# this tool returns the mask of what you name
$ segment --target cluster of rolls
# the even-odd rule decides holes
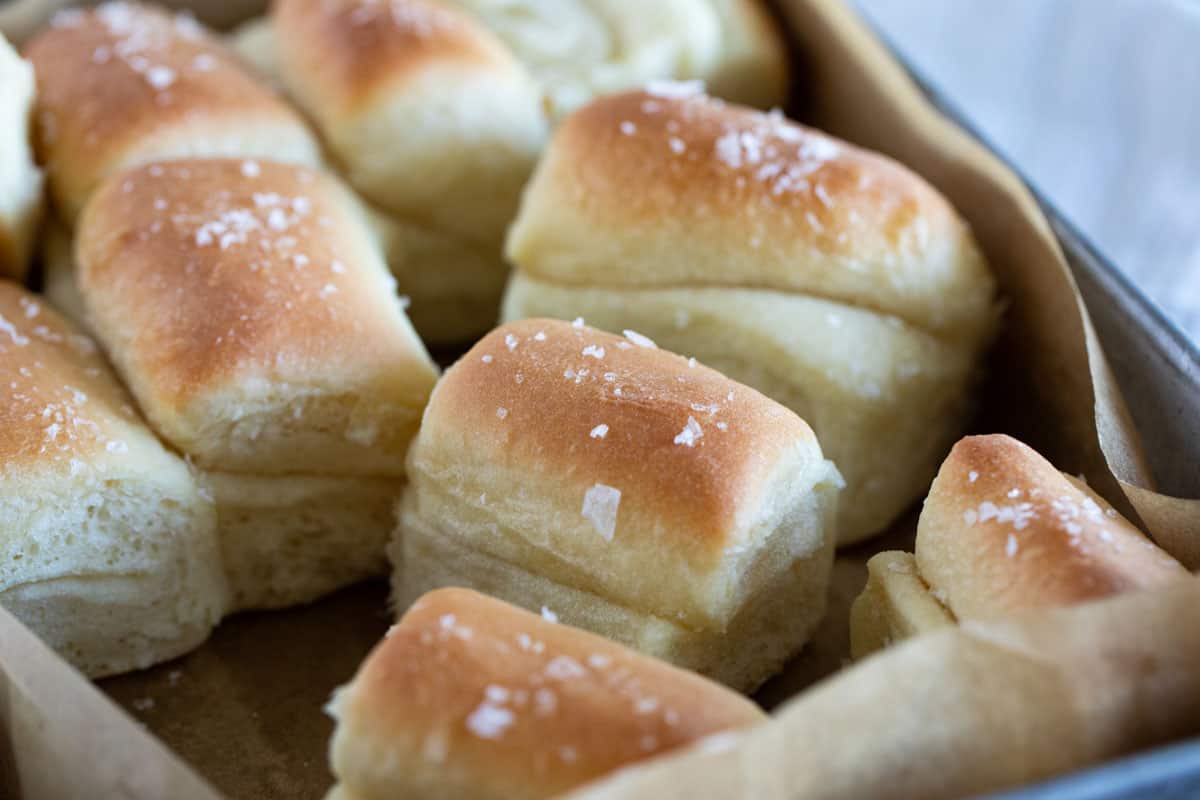
[[[333,702],[335,797],[544,797],[725,729],[756,725],[763,713],[729,689],[750,694],[805,645],[822,618],[835,548],[881,533],[921,496],[972,413],[972,390],[998,318],[995,283],[966,225],[939,192],[898,163],[761,110],[782,103],[787,72],[780,41],[763,9],[748,0],[493,2],[481,0],[282,0],[226,43],[188,17],[126,2],[63,12],[18,55],[0,49],[0,142],[0,270],[20,281],[36,237],[43,167],[53,206],[41,228],[44,302],[15,283],[0,285],[0,375],[11,391],[0,412],[0,517],[5,523],[0,601],[90,676],[146,667],[197,647],[228,612],[300,604],[390,569],[398,625]],[[1017,442],[989,436],[961,441],[941,468],[921,518],[916,555],[881,553],[854,613],[855,654],[962,619],[1090,599],[1187,575],[1113,511]],[[425,346],[465,345],[491,328],[441,376]]]

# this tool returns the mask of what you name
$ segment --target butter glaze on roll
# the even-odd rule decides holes
[[[957,621],[998,617],[1026,610],[1079,604],[1120,593],[1150,588],[1189,576],[1186,569],[1148,539],[1085,485],[1063,474],[1031,448],[1005,435],[966,437],[955,446],[936,477],[919,520],[915,554],[883,552],[869,562],[869,583],[852,611],[852,643],[857,658],[891,642]]]
[[[320,163],[319,147],[298,114],[276,96],[192,18],[133,3],[112,2],[87,11],[70,9],[59,12],[50,26],[29,43],[25,52],[36,68],[38,83],[36,142],[59,213],[72,226],[92,190],[105,177],[133,165],[176,157],[251,156],[314,165]]]
[[[935,190],[899,164],[783,119],[714,101],[689,84],[668,83],[594,102],[564,121],[536,170],[509,236],[506,252],[516,268],[505,302],[503,318],[583,316],[602,329],[632,328],[768,394],[810,422],[847,481],[838,540],[849,544],[880,531],[921,494],[970,413],[970,388],[979,356],[996,325],[994,282],[965,224]]]
[[[453,584],[475,588],[534,610],[546,605],[563,620],[748,691],[763,681],[806,641],[823,610],[832,554],[832,514],[841,480],[808,426],[787,409],[699,364],[655,348],[650,341],[631,331],[628,339],[552,320],[530,320],[503,326],[483,339],[446,373],[433,394],[408,462],[408,480],[393,548],[395,594],[401,608],[429,589]]]
[[[165,450],[142,421],[94,343],[31,294],[10,283],[0,281],[0,380],[6,388],[0,417],[0,603],[75,666],[93,678],[142,668],[176,657],[201,644],[216,624],[228,604],[212,510],[182,460]]]
[[[633,652],[600,637],[554,622],[462,588],[431,592],[418,601],[367,658],[351,683],[337,692],[328,709],[338,722],[331,747],[331,763],[339,781],[328,797],[380,800],[397,797],[517,800],[551,797],[625,765],[648,759],[725,730],[748,727],[766,719],[754,704],[703,678]]]
[[[35,81],[32,66],[21,58],[0,34],[0,87],[4,87],[0,99],[0,277],[23,279],[29,264],[42,205],[42,176],[34,162],[30,141],[32,108],[34,103]]]
[[[216,497],[222,541],[238,607],[284,605],[305,600],[383,569],[391,506],[403,477],[405,454],[437,372],[404,315],[395,288],[357,202],[332,178],[304,167],[252,160],[208,159],[145,165],[110,178],[97,190],[81,219],[76,243],[80,291],[91,324],[155,429],[207,473],[202,479]]]

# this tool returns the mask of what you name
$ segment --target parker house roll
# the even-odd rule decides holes
[[[567,622],[747,691],[757,687],[804,644],[824,610],[833,546],[833,513],[842,480],[805,422],[783,407],[701,365],[664,351],[631,330],[626,338],[552,320],[530,320],[500,327],[479,342],[439,381],[408,460],[409,483],[401,501],[398,531],[390,552],[395,564],[394,594],[401,609],[430,589],[454,585],[475,588],[535,611],[545,606]]]
[[[529,68],[542,87],[548,114],[556,121],[600,95],[631,89],[653,79],[702,79],[715,96],[767,109],[782,104],[786,98],[788,66],[783,44],[761,0],[662,0],[650,4],[633,0],[569,0],[551,3],[533,0],[449,0],[475,14],[506,43]]]
[[[430,593],[417,602],[366,659],[352,682],[336,692],[328,709],[338,721],[331,748],[332,769],[340,782],[327,797],[360,800],[443,798],[513,800],[551,797],[620,767],[659,755],[720,731],[747,727],[765,720],[765,714],[752,703],[721,686],[583,631],[556,623],[470,590],[444,589]]]
[[[1131,590],[1150,588],[1190,575],[1187,570],[1138,531],[1087,486],[1059,472],[1033,449],[1005,435],[966,437],[954,447],[935,480],[919,520],[915,553],[883,552],[868,561],[869,581],[851,611],[852,654],[859,658],[890,643],[962,620],[1003,616],[1024,610],[1076,604]]]
[[[499,297],[508,273],[496,244],[484,247],[452,233],[440,231],[421,221],[393,214],[363,198],[372,226],[383,248],[388,267],[396,278],[400,291],[411,300],[407,310],[410,320],[425,341],[437,344],[459,344],[493,326],[498,313]],[[274,84],[283,84],[269,18],[263,17],[249,20],[231,34],[230,42],[240,56]]]
[[[1036,782],[1200,733],[1200,626],[1192,621],[1200,601],[1200,577],[1191,576],[1164,586],[1065,608],[1028,611],[1006,620],[975,620],[893,647],[811,688],[775,712],[770,722],[723,736],[720,748],[712,742],[628,768],[570,797],[574,800],[685,800],[709,798],[860,800],[958,800]],[[1069,790],[1034,792],[1043,796],[1067,797],[1086,796]]]
[[[333,178],[307,168],[264,161],[210,159],[153,163],[117,175],[101,184],[82,215],[76,243],[80,292],[93,328],[158,434],[193,460],[216,501],[220,538],[237,608],[279,606],[301,602],[385,569],[384,552],[408,446],[437,373],[402,311],[391,279],[354,199]]]
[[[182,460],[165,450],[141,420],[93,342],[32,295],[12,283],[0,282],[0,379],[6,387],[0,413],[0,603],[75,666],[93,678],[141,668],[178,656],[202,643],[225,610],[227,598],[216,539],[214,514]]]
[[[38,75],[36,142],[59,213],[72,226],[90,193],[103,178],[129,166],[176,157],[203,156],[257,156],[312,165],[319,163],[319,147],[300,117],[189,16],[173,16],[147,5],[113,2],[88,11],[73,9],[58,12],[50,27],[33,39],[25,50]]]
[[[42,177],[34,162],[30,141],[31,115],[35,91],[35,80],[31,65],[22,59],[0,34],[0,157],[0,278],[8,277],[20,280],[25,276],[33,247],[41,206]]]
[[[466,340],[494,326],[507,271],[501,255],[504,232],[516,212],[520,192],[545,141],[545,122],[536,85],[519,62],[494,35],[467,14],[437,0],[323,0],[277,0],[272,5],[273,49],[282,83],[315,122],[333,158],[353,186],[398,227],[400,257],[392,262],[403,292],[410,295],[424,335],[434,341]]]
[[[508,288],[503,318],[582,316],[602,330],[638,329],[672,351],[688,354],[784,404],[810,422],[847,482],[838,528],[839,543],[852,543],[881,531],[921,494],[969,416],[971,378],[996,322],[994,282],[965,224],[936,190],[896,163],[788,121],[709,99],[694,85],[669,83],[595,102],[570,117],[557,131],[524,196],[522,207],[508,237],[507,254],[517,270]]]

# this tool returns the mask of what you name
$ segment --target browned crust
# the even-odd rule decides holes
[[[360,0],[274,0],[271,17],[285,73],[291,82],[307,85],[309,100],[320,104],[321,115],[358,108],[381,89],[391,88],[423,74],[430,64],[482,70],[513,68],[517,63],[497,39],[465,13],[446,4],[424,0],[389,0],[383,3]]]
[[[1068,479],[1033,449],[1006,435],[964,437],[952,450],[934,482],[920,519],[915,554],[921,575],[937,597],[960,619],[1001,615],[1019,610],[1078,603],[1136,589],[1152,587],[1189,575],[1186,569],[1155,545],[1099,497]]]
[[[65,12],[28,44],[24,53],[34,64],[38,81],[35,139],[40,162],[46,165],[63,213],[72,218],[91,188],[135,147],[158,147],[155,137],[171,130],[212,128],[211,136],[237,136],[239,128],[252,136],[255,125],[295,127],[297,137],[307,137],[301,117],[249,73],[230,52],[189,17],[173,16],[153,7],[130,3],[107,3],[94,10]]]
[[[352,748],[397,755],[397,771],[390,780],[403,783],[410,764],[492,790],[494,796],[551,796],[621,766],[666,752],[720,730],[750,726],[765,718],[751,702],[708,680],[634,652],[598,636],[552,622],[489,597],[462,589],[443,589],[424,595],[373,651],[336,705],[344,730],[334,752],[334,767],[352,790],[356,777],[340,771],[340,752]],[[436,738],[441,762],[425,755]]]
[[[767,477],[781,460],[801,454],[820,462],[820,448],[810,427],[793,413],[754,390],[701,365],[667,351],[639,346],[626,338],[556,320],[535,319],[506,324],[487,335],[447,372],[431,397],[413,458],[420,463],[427,448],[447,448],[469,431],[465,441],[476,459],[493,459],[542,479],[550,476],[572,502],[592,484],[620,487],[622,523],[658,536],[680,538],[706,560],[719,554],[749,521],[748,510],[758,508]],[[687,446],[689,418],[701,435]],[[602,438],[592,434],[601,425],[608,427]]]
[[[667,83],[657,88],[602,98],[572,115],[560,127],[533,177],[508,242],[509,257],[526,273],[559,283],[639,286],[725,285],[805,292],[898,316],[935,333],[957,328],[977,335],[991,327],[994,285],[965,224],[945,199],[918,176],[900,164],[784,119],[711,99],[683,85]]]
[[[88,461],[113,443],[109,452],[123,452],[128,445],[121,439],[131,426],[142,427],[139,419],[95,344],[35,295],[8,281],[0,281],[0,380],[7,401],[0,405],[0,462],[5,472],[32,464],[68,471],[76,458]]]
[[[404,320],[382,258],[347,193],[327,175],[304,167],[237,159],[203,159],[144,165],[113,177],[99,187],[81,219],[76,246],[80,288],[95,326],[151,415],[183,413],[190,405],[253,381],[304,384],[344,381],[349,392],[356,383],[421,373],[433,381],[433,371],[425,353]]]

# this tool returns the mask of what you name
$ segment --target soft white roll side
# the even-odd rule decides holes
[[[75,666],[94,678],[141,668],[178,656],[201,644],[227,608],[227,592],[216,541],[213,507],[202,497],[186,464],[165,449],[144,425],[94,344],[32,295],[9,283],[0,284],[0,379],[10,390],[0,410],[0,602]]]

